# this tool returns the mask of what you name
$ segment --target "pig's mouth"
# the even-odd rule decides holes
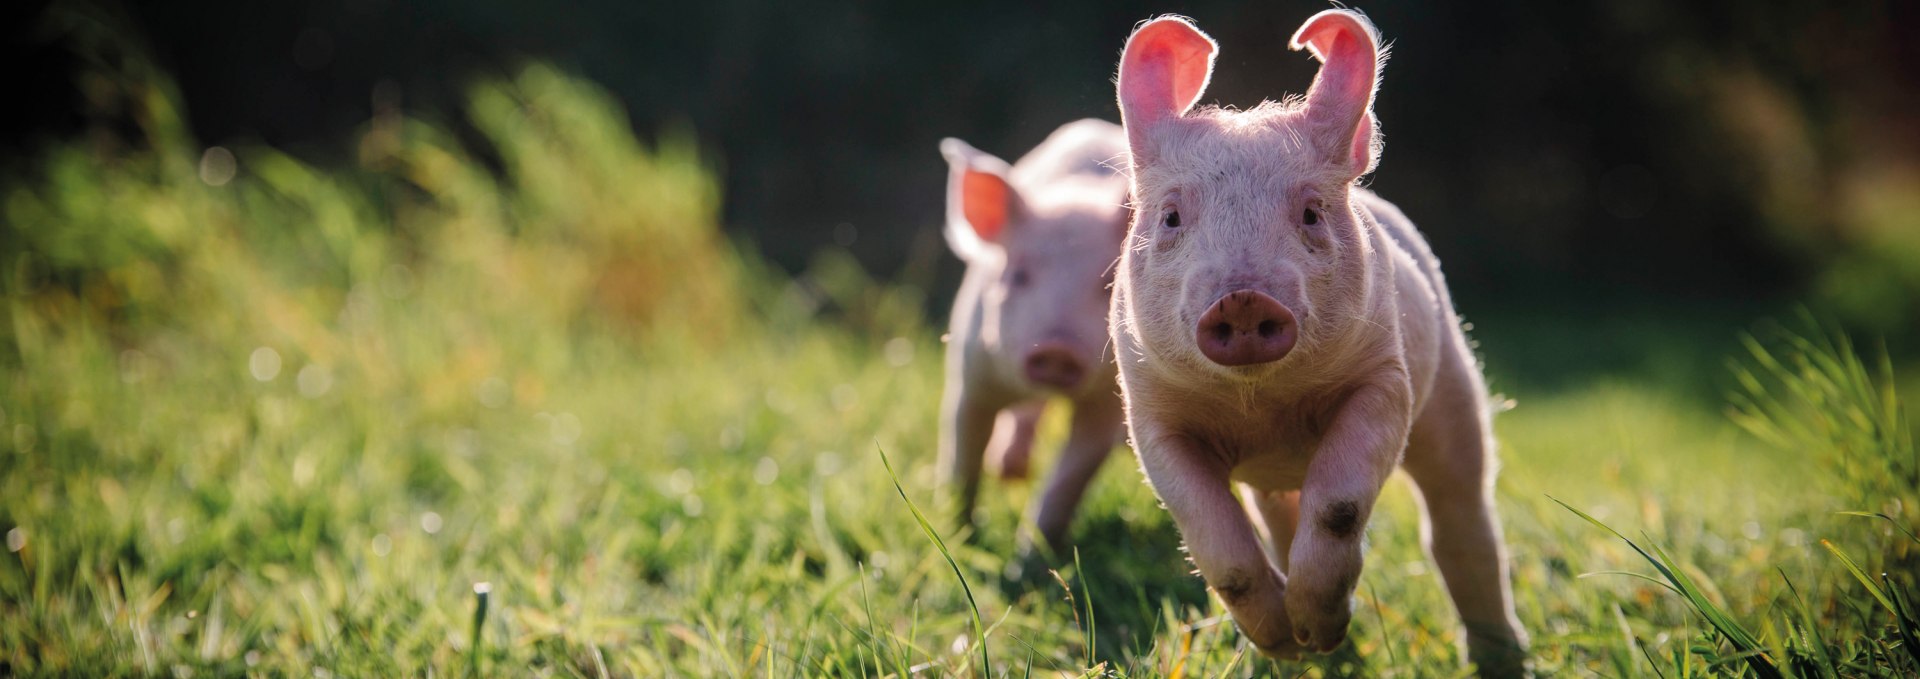
[[[1023,377],[1033,385],[1066,393],[1072,393],[1086,383],[1090,371],[1087,362],[1063,343],[1048,342],[1034,346],[1025,356],[1022,366]]]

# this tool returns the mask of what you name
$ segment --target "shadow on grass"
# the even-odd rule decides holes
[[[1182,547],[1177,529],[1170,521],[1131,522],[1119,514],[1102,512],[1081,516],[1075,531],[1080,565],[1076,571],[1071,553],[1051,559],[1034,554],[1011,567],[998,584],[1008,599],[1037,595],[1060,596],[1060,584],[1048,570],[1058,570],[1074,588],[1074,604],[1084,614],[1088,598],[1092,602],[1097,640],[1095,661],[1123,667],[1151,654],[1153,641],[1180,638],[1179,630],[1169,631],[1166,611],[1172,610],[1176,624],[1189,624],[1216,614],[1203,580],[1194,572]],[[1330,654],[1277,665],[1250,653],[1245,660],[1275,676],[1295,676],[1307,667],[1319,667],[1326,677],[1360,677],[1372,675],[1365,661],[1349,642]],[[1077,618],[1063,624],[1085,624]],[[1244,643],[1235,631],[1234,644]],[[1217,624],[1232,625],[1223,618]]]

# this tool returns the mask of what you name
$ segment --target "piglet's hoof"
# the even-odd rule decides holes
[[[1288,661],[1295,661],[1301,659],[1305,651],[1304,647],[1289,638],[1283,638],[1282,640],[1269,645],[1253,644],[1256,649],[1263,656],[1270,659]]]

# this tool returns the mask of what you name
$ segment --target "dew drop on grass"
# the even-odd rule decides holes
[[[325,394],[330,390],[333,383],[331,372],[317,364],[309,364],[301,369],[296,377],[297,387],[302,396],[310,399],[319,397]]]
[[[257,348],[250,354],[248,362],[250,372],[255,379],[262,382],[272,381],[279,374],[282,364],[281,358],[277,351],[269,347],[262,346]]]
[[[554,443],[562,445],[570,445],[578,440],[583,432],[583,426],[580,418],[569,412],[563,412],[551,418],[551,437]]]
[[[689,517],[696,517],[701,516],[704,510],[704,504],[700,497],[692,494],[685,495],[682,502],[684,513]]]
[[[490,377],[480,383],[476,391],[476,396],[482,405],[488,408],[497,409],[503,407],[507,404],[511,394],[508,384],[504,379],[497,377]]]
[[[291,479],[297,487],[304,487],[310,484],[316,477],[318,463],[314,455],[302,452],[293,462],[291,474]]]
[[[420,518],[420,524],[422,529],[429,534],[436,534],[443,528],[443,519],[437,512],[429,511],[422,514]]]
[[[207,149],[203,154],[199,167],[199,175],[203,182],[211,186],[222,186],[230,182],[237,173],[237,162],[233,153],[224,147],[216,146]]]
[[[785,394],[777,388],[770,387],[763,393],[763,401],[768,409],[781,414],[791,414],[795,406],[792,399],[787,398]]]
[[[837,453],[830,451],[822,451],[815,456],[816,472],[819,476],[832,476],[841,470],[841,459]]]
[[[293,463],[291,473],[291,479],[297,487],[306,487],[316,478],[318,462],[313,454],[303,453],[296,457]]]
[[[831,403],[836,410],[843,412],[851,410],[857,402],[858,391],[852,384],[842,383],[832,388],[830,395]]]
[[[771,485],[779,478],[779,465],[772,457],[763,456],[756,465],[753,476],[756,483],[763,486]]]
[[[23,528],[16,527],[9,530],[6,535],[6,544],[9,552],[19,552],[25,547],[27,540],[27,535]]]
[[[892,366],[897,368],[906,366],[914,360],[914,348],[912,342],[904,337],[896,337],[889,340],[883,347],[883,354],[887,362]]]
[[[367,284],[355,284],[349,290],[342,308],[340,321],[343,325],[351,327],[370,324],[374,320],[377,304],[369,290]]]
[[[1700,541],[1708,551],[1717,556],[1725,556],[1728,552],[1728,544],[1726,540],[1717,534],[1712,532],[1706,532],[1701,536]]]
[[[391,538],[383,533],[374,535],[371,541],[371,550],[377,556],[383,557],[390,554],[392,546]]]
[[[449,432],[447,436],[447,445],[449,450],[460,457],[471,458],[478,454],[480,449],[480,440],[479,433],[472,428],[462,427]]]
[[[673,494],[682,495],[690,493],[694,486],[694,477],[690,470],[682,467],[673,471],[668,478],[668,488]]]

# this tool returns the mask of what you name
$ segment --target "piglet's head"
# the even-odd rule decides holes
[[[1013,362],[1009,372],[1037,388],[1073,393],[1099,387],[1098,372],[1109,362],[1104,353],[1108,342],[1106,318],[1110,302],[1113,264],[1123,240],[1126,214],[1123,196],[1113,182],[1024,187],[1015,183],[1007,162],[950,137],[940,147],[949,164],[947,238],[954,252],[968,264],[970,278],[978,276],[981,308],[980,337],[989,349]]]
[[[1119,67],[1118,96],[1130,146],[1135,217],[1119,283],[1127,298],[1120,325],[1149,353],[1163,360],[1221,374],[1257,376],[1282,365],[1309,362],[1302,357],[1346,339],[1366,305],[1368,280],[1364,224],[1350,204],[1352,184],[1373,168],[1381,147],[1371,107],[1381,56],[1374,28],[1362,14],[1331,9],[1309,19],[1292,38],[1291,47],[1308,51],[1324,64],[1306,96],[1242,111],[1194,107],[1210,78],[1217,44],[1185,19],[1170,16],[1145,23],[1129,38]]]

